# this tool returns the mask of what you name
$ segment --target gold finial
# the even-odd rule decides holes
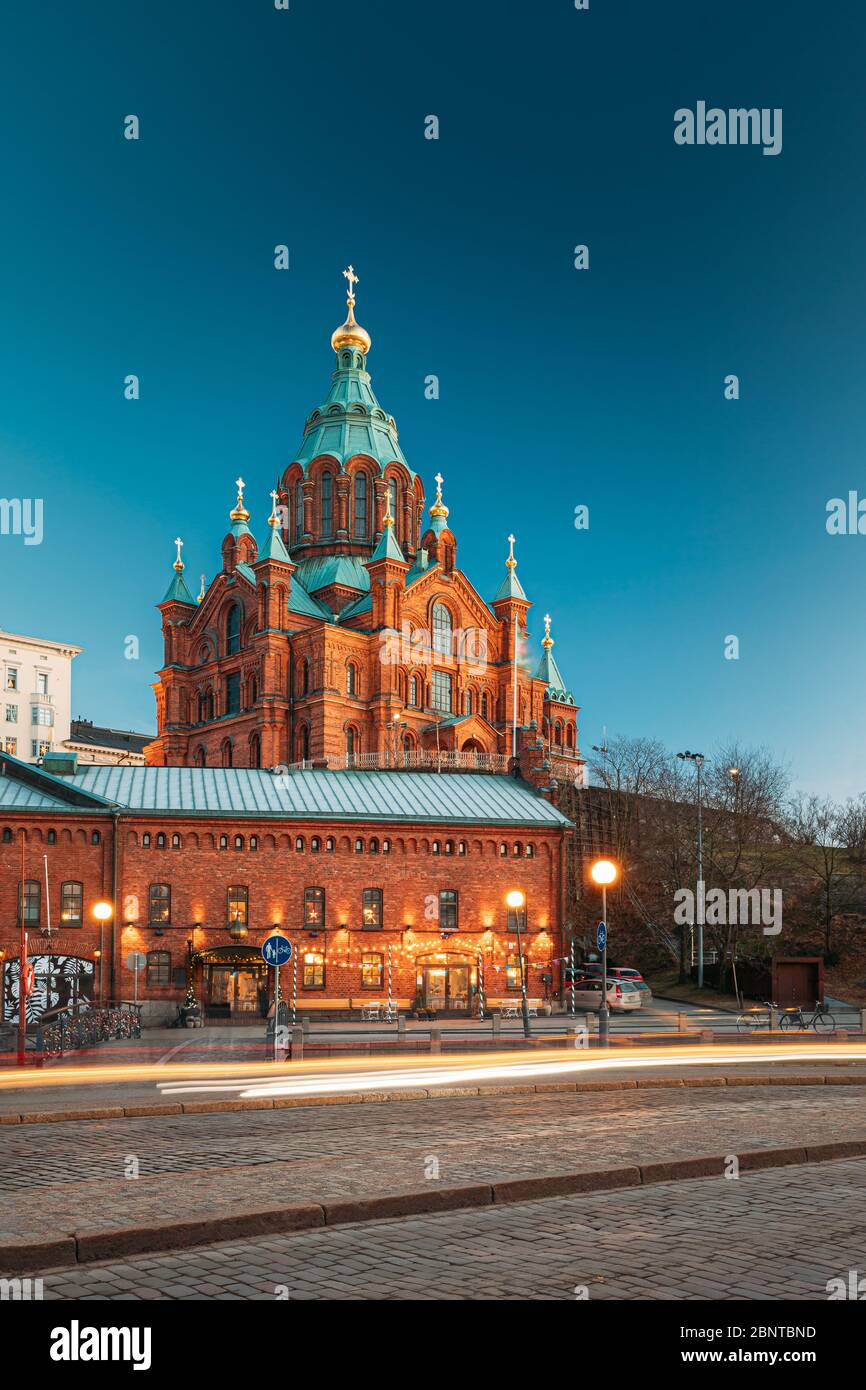
[[[249,513],[244,504],[244,492],[245,484],[243,479],[240,477],[236,480],[237,494],[237,499],[235,508],[230,513],[230,519],[234,521],[241,521],[245,522],[249,520]]]
[[[176,538],[174,542],[177,548],[177,555],[173,567],[179,573],[184,570],[184,564],[181,557],[181,550],[184,543],[180,538]]]
[[[386,494],[386,512],[383,518],[383,526],[393,527],[395,520],[391,512],[391,507],[390,490]]]
[[[277,513],[278,494],[276,490],[272,490],[270,494],[272,501],[272,512],[269,518],[269,525],[274,526],[279,525],[279,517]]]
[[[436,482],[437,492],[434,504],[430,507],[429,512],[431,517],[438,517],[447,518],[449,514],[449,509],[444,504],[442,500],[442,487],[444,479],[441,473],[436,473],[434,481]]]
[[[554,640],[550,637],[551,618],[549,614],[545,614],[544,617],[545,631],[545,635],[542,641],[542,646],[548,650],[554,646]]]
[[[203,601],[205,597],[205,576],[203,573],[200,577],[201,581],[201,585],[199,594],[197,597],[196,602],[200,605]]]
[[[332,333],[331,344],[336,353],[341,347],[348,346],[360,348],[361,352],[365,354],[369,351],[371,344],[370,336],[365,329],[356,322],[354,315],[355,296],[354,287],[360,281],[351,263],[342,273],[348,284],[347,306],[348,312],[346,321]]]
[[[506,561],[506,566],[510,569],[515,569],[518,564],[514,555],[514,546],[516,538],[512,533],[507,537],[510,547],[510,551],[509,556]]]

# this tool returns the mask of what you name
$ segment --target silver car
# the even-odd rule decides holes
[[[608,979],[607,1001],[609,1009],[614,1012],[630,1012],[640,1008],[642,1003],[641,992],[631,981],[620,979]],[[601,1005],[602,983],[600,978],[589,977],[575,981],[574,1004],[576,1009],[598,1011]],[[571,988],[567,985],[566,998],[570,1004]]]

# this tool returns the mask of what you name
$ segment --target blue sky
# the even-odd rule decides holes
[[[287,13],[265,0],[134,6],[56,0],[6,15],[0,69],[0,173],[5,196],[0,236],[0,450],[3,495],[45,498],[45,543],[0,536],[4,627],[82,644],[74,670],[74,712],[121,727],[154,728],[151,682],[162,655],[156,604],[170,579],[174,535],[183,535],[190,582],[214,573],[239,470],[260,532],[274,479],[295,454],[306,413],[324,397],[333,363],[328,336],[343,315],[343,265],[359,270],[358,317],[374,338],[369,363],[379,400],[396,417],[405,453],[428,487],[441,468],[462,566],[486,597],[496,590],[512,528],[537,643],[545,609],[554,614],[555,655],[578,701],[584,750],[607,728],[706,750],[728,737],[771,747],[801,787],[843,796],[865,789],[863,585],[866,536],[828,537],[826,501],[865,486],[863,106],[866,17],[854,3],[612,3],[437,3],[293,0]],[[678,147],[673,139],[675,109],[707,104],[783,108],[783,152],[770,158],[754,147]],[[123,401],[126,373],[141,376],[141,400]],[[274,244],[290,246],[291,270],[273,270]],[[123,116],[140,116],[141,140],[123,140]],[[575,244],[590,245],[590,271],[573,270]],[[740,376],[741,399],[724,400],[726,374]],[[441,399],[424,400],[424,377],[439,375]],[[725,635],[740,637],[740,660],[723,659]],[[574,530],[575,505],[590,506],[589,531]],[[126,635],[140,637],[140,661],[123,659]],[[424,116],[439,116],[440,140],[424,140]]]

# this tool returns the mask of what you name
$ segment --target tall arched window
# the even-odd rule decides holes
[[[444,604],[436,603],[433,609],[433,645],[434,651],[450,656],[452,652],[452,620],[450,611]]]
[[[466,715],[473,715],[473,694],[471,690],[466,690],[464,698],[464,711]]]
[[[241,643],[241,609],[239,604],[235,604],[230,607],[226,619],[226,655],[236,654],[240,649]]]
[[[350,762],[357,756],[360,750],[360,740],[359,736],[354,728],[348,727],[346,730],[346,753],[347,761]]]
[[[295,491],[295,497],[294,536],[296,544],[300,543],[303,535],[304,525],[304,516],[303,487],[300,481],[296,484]]]
[[[199,767],[206,767],[206,751],[204,747],[200,745],[195,755],[195,765]]]
[[[347,666],[346,691],[349,696],[357,696],[357,671],[355,665],[350,662]]]
[[[354,536],[362,538],[366,538],[368,534],[367,479],[366,473],[359,472],[355,474],[354,493]]]
[[[408,704],[412,707],[418,707],[419,702],[418,697],[418,678],[414,675],[409,679]]]
[[[252,768],[261,768],[261,748],[260,739],[258,734],[253,734],[250,739],[249,746],[249,766]]]
[[[489,719],[489,702],[487,693],[483,692],[481,699],[481,714],[484,719]]]
[[[321,535],[330,536],[333,530],[332,509],[332,476],[330,472],[323,472],[321,479]]]
[[[233,766],[233,750],[231,740],[225,740],[222,746],[221,754],[222,766],[229,768]]]
[[[305,761],[309,759],[309,729],[307,725],[302,725],[298,734],[298,760]]]
[[[400,529],[398,522],[398,485],[395,477],[388,480],[388,496],[390,513],[395,522],[395,534],[398,534]]]
[[[298,692],[301,697],[306,696],[309,691],[309,660],[305,658],[301,661],[298,673]]]

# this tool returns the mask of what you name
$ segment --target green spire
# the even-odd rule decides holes
[[[515,538],[512,534],[508,537],[510,552],[506,562],[506,574],[492,602],[505,599],[514,598],[526,600],[526,595],[516,574],[517,561],[514,556],[514,548]]]
[[[230,518],[232,525],[230,529],[233,536],[238,539],[243,534],[252,535],[248,523],[250,515],[244,504],[244,492],[245,484],[243,479],[240,477],[236,480],[237,494],[236,504],[230,513]]]
[[[545,636],[542,640],[543,653],[537,670],[535,674],[536,678],[545,681],[547,698],[567,703],[574,703],[573,695],[567,690],[563,679],[552,653],[554,642],[550,635],[551,616],[547,613],[544,617],[545,627]]]
[[[402,563],[406,563],[403,553],[394,532],[394,519],[390,512],[390,502],[388,503],[388,511],[383,520],[383,531],[375,550],[368,565],[379,560],[388,559]]]
[[[195,606],[195,602],[187,587],[183,577],[184,565],[181,559],[181,551],[183,544],[181,538],[176,538],[177,556],[173,565],[174,575],[167,591],[162,601],[163,603],[174,602],[186,603]]]
[[[272,500],[272,512],[268,522],[268,534],[261,551],[258,555],[258,560],[272,560],[288,564],[292,563],[281,536],[277,508],[278,493],[274,490],[271,494]]]

